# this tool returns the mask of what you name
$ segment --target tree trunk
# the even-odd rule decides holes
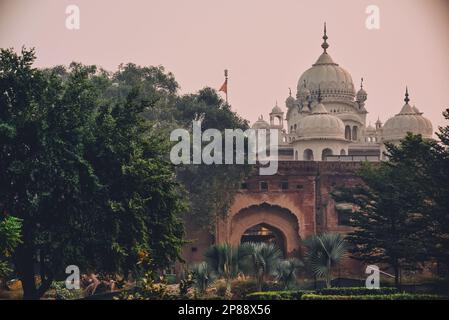
[[[398,289],[400,289],[400,268],[398,264],[395,264],[394,267],[395,283],[395,287]]]
[[[15,254],[15,263],[18,274],[22,284],[23,292],[23,300],[34,300],[39,299],[38,292],[36,286],[35,279],[34,264],[32,251],[24,245],[17,247]]]
[[[261,276],[259,274],[257,277],[257,281],[258,291],[261,292],[262,290],[262,284],[263,280]]]
[[[326,286],[327,288],[331,288],[331,278],[332,274],[331,267],[331,261],[332,260],[328,259],[327,267],[328,271],[327,269],[326,280]]]

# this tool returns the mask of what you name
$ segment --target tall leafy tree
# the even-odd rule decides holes
[[[120,65],[116,73],[100,72],[99,76],[95,78],[95,84],[101,93],[102,100],[114,102],[119,100],[125,101],[128,94],[136,87],[140,89],[136,99],[146,106],[143,111],[145,118],[151,120],[153,126],[159,130],[160,136],[168,138],[172,130],[178,128],[192,129],[192,120],[202,120],[202,131],[213,128],[224,132],[225,129],[248,129],[248,122],[235,113],[227,103],[211,88],[203,88],[196,93],[179,96],[178,92],[179,86],[172,73],[166,72],[163,67],[144,67],[130,63]],[[245,165],[232,166],[228,165],[186,165],[177,167],[177,180],[186,188],[189,201],[189,210],[184,214],[188,229],[205,229],[213,234],[215,218],[226,214],[242,180],[251,172],[251,166]]]
[[[418,269],[421,263],[431,258],[433,243],[430,239],[435,230],[433,214],[434,206],[433,194],[435,189],[435,178],[431,173],[436,167],[438,161],[434,149],[437,145],[436,141],[426,140],[419,135],[409,134],[400,145],[387,144],[387,150],[389,161],[377,165],[365,164],[359,172],[363,184],[352,188],[342,188],[333,194],[337,201],[352,204],[351,225],[356,229],[347,238],[353,245],[352,250],[353,256],[368,263],[379,263],[391,267],[394,272],[396,286],[400,285],[401,271],[405,269]]]
[[[176,181],[174,168],[166,158],[169,145],[160,139],[159,133],[141,115],[152,102],[140,98],[139,88],[134,88],[123,98],[114,103],[100,94],[108,84],[108,76],[94,68],[72,63],[70,70],[60,69],[41,71],[33,68],[34,51],[23,49],[20,56],[11,50],[1,50],[0,57],[0,201],[2,211],[23,220],[22,243],[15,249],[13,260],[24,287],[24,299],[38,299],[49,287],[55,276],[63,274],[67,265],[74,264],[83,269],[90,268],[100,271],[120,271],[124,273],[132,269],[139,253],[143,251],[150,253],[156,266],[166,266],[178,257],[182,241],[183,230],[180,214],[185,208],[180,187]],[[35,266],[38,266],[41,278],[40,286],[35,279]]]

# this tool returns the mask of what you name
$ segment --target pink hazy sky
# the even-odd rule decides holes
[[[412,102],[433,122],[435,128],[446,123],[440,114],[449,105],[449,1],[445,0],[257,0],[135,0],[119,1],[95,0],[0,0],[0,47],[35,47],[37,52],[37,66],[44,67],[76,61],[88,64],[97,64],[113,72],[120,63],[133,62],[140,65],[162,65],[174,74],[181,87],[181,93],[194,92],[205,86],[219,88],[223,81],[223,69],[229,69],[229,99],[234,110],[253,123],[261,113],[266,117],[277,100],[284,110],[289,86],[296,95],[296,86],[300,75],[314,63],[321,52],[323,22],[327,21],[330,47],[328,51],[335,61],[350,72],[357,88],[362,76],[368,96],[367,107],[369,112],[368,119],[372,123],[379,117],[383,121],[399,112],[403,104],[405,85],[409,87]],[[80,6],[81,30],[72,31],[65,28],[66,6],[72,4]],[[377,5],[380,9],[380,30],[368,30],[365,26],[367,5]]]

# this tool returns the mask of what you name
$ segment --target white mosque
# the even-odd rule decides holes
[[[279,160],[317,161],[379,161],[383,158],[384,142],[397,143],[409,132],[421,135],[426,138],[431,138],[433,132],[432,123],[414,106],[410,105],[408,89],[405,94],[405,103],[399,113],[386,121],[384,125],[378,119],[374,127],[366,124],[366,117],[368,112],[365,106],[367,99],[367,93],[363,87],[363,78],[359,89],[356,94],[351,74],[333,61],[327,51],[329,47],[325,25],[322,47],[324,51],[312,67],[303,73],[298,81],[296,99],[290,94],[285,103],[287,110],[286,117],[287,129],[284,125],[284,111],[276,104],[269,115],[270,123],[266,122],[261,115],[251,128],[258,129],[274,129],[279,130]]]

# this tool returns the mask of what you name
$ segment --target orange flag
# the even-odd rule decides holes
[[[227,78],[221,87],[220,86],[219,92],[225,92],[223,93],[227,94]]]

